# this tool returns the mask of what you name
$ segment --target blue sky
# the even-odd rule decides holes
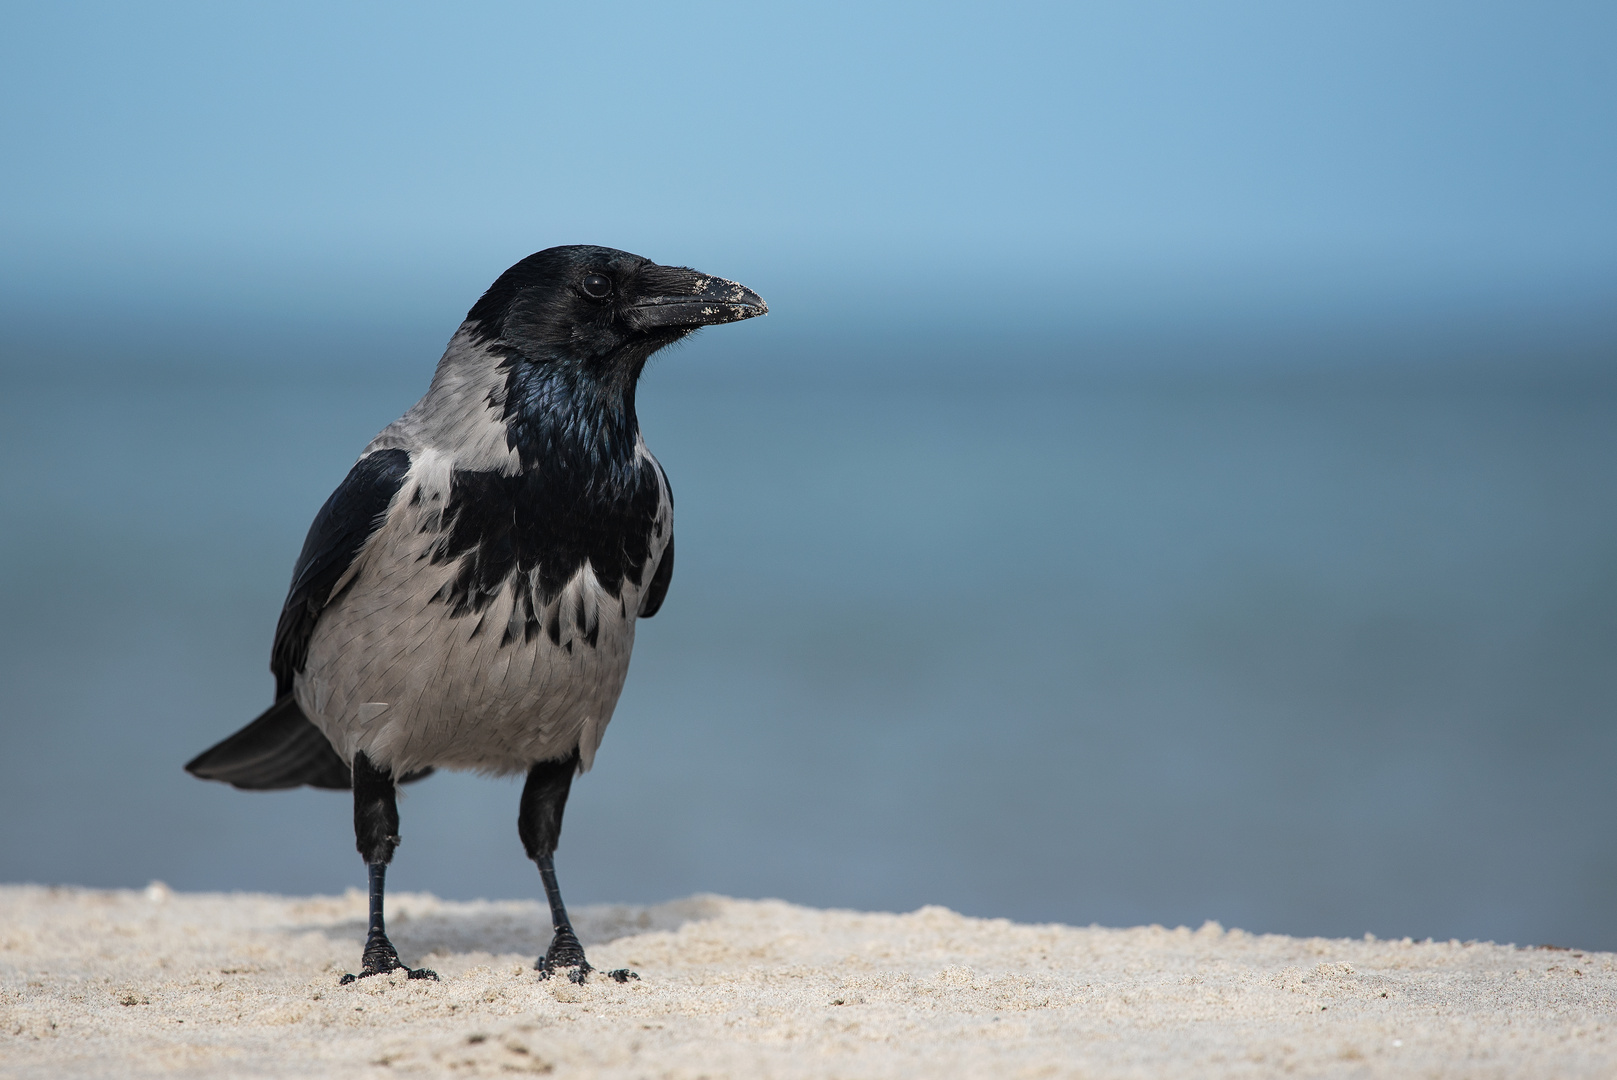
[[[75,304],[292,308],[313,314],[457,307],[513,259],[554,242],[601,242],[729,274],[810,304],[876,313],[901,306],[1004,311],[1026,298],[1148,312],[1154,307],[1549,304],[1594,311],[1611,301],[1617,259],[1617,7],[1608,3],[1417,3],[803,4],[10,4],[0,19],[0,279],[13,313]]]

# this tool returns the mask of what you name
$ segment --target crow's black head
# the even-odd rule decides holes
[[[550,248],[527,257],[502,274],[468,313],[477,340],[510,350],[508,355],[532,364],[570,366],[606,382],[634,381],[650,354],[703,326],[740,320],[767,313],[767,304],[755,293],[737,283],[685,268],[658,265],[643,257],[615,249],[583,245]]]

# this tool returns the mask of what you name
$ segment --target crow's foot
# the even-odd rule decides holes
[[[349,985],[360,979],[397,971],[403,971],[408,979],[423,979],[437,981],[439,977],[434,971],[427,969],[411,969],[401,963],[394,947],[385,937],[369,939],[362,957],[363,970],[357,974],[347,973],[339,981],[339,985]]]
[[[588,981],[591,974],[602,975],[619,983],[625,983],[631,980],[639,981],[640,977],[637,972],[624,968],[614,969],[607,971],[598,971],[587,964],[572,966],[559,965],[542,958],[535,966],[542,981],[548,979],[554,974],[565,974],[566,978],[573,983],[581,985]]]
[[[587,960],[580,942],[571,928],[565,927],[557,931],[545,955],[536,961],[535,967],[540,973],[540,979],[547,979],[554,975],[564,972],[570,981],[581,984],[587,980],[588,975],[593,969]]]
[[[357,974],[349,973],[344,974],[339,981],[339,985],[349,985],[361,979],[384,974],[394,971],[401,971],[405,973],[407,979],[439,981],[439,976],[434,970],[422,968],[414,970],[398,963],[394,968],[386,969],[373,968],[367,967]]]
[[[546,954],[536,961],[535,967],[540,973],[540,979],[547,979],[554,975],[564,974],[574,984],[583,984],[595,970],[587,961],[582,946],[569,927],[557,932]],[[638,980],[639,975],[627,969],[615,969],[601,973],[619,983],[624,983],[632,979]]]

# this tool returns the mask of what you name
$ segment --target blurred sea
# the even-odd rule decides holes
[[[641,386],[641,421],[676,490],[679,561],[667,606],[641,629],[628,686],[595,768],[575,786],[558,861],[570,902],[651,901],[702,891],[876,910],[943,904],[971,914],[1074,923],[1224,925],[1298,934],[1458,937],[1617,949],[1617,379],[1457,362],[1432,376],[1352,363],[1304,374],[1284,363],[1194,370],[972,365],[931,372],[920,344],[870,364],[712,354],[718,333],[658,361]],[[304,529],[367,439],[423,392],[440,343],[383,364],[319,357],[281,364],[122,363],[101,354],[8,355],[0,366],[0,686],[0,881],[335,892],[362,883],[345,794],[246,794],[188,778],[181,764],[269,703],[268,643]],[[515,833],[517,782],[444,774],[408,790],[392,885],[454,897],[541,895]]]

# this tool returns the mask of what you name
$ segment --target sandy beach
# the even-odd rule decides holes
[[[639,982],[539,980],[530,965],[549,937],[545,912],[537,902],[450,902],[417,893],[390,897],[392,935],[405,959],[437,969],[440,983],[379,978],[340,988],[337,979],[357,961],[365,924],[364,897],[178,894],[157,883],[145,890],[114,891],[14,886],[0,888],[0,1073],[8,1077],[505,1075],[514,1072],[574,1077],[1269,1076],[1610,1076],[1617,1072],[1617,954],[1481,943],[1302,939],[1218,927],[1102,929],[975,919],[932,907],[906,914],[872,914],[703,896],[652,907],[583,907],[575,917],[596,966],[635,968]]]

